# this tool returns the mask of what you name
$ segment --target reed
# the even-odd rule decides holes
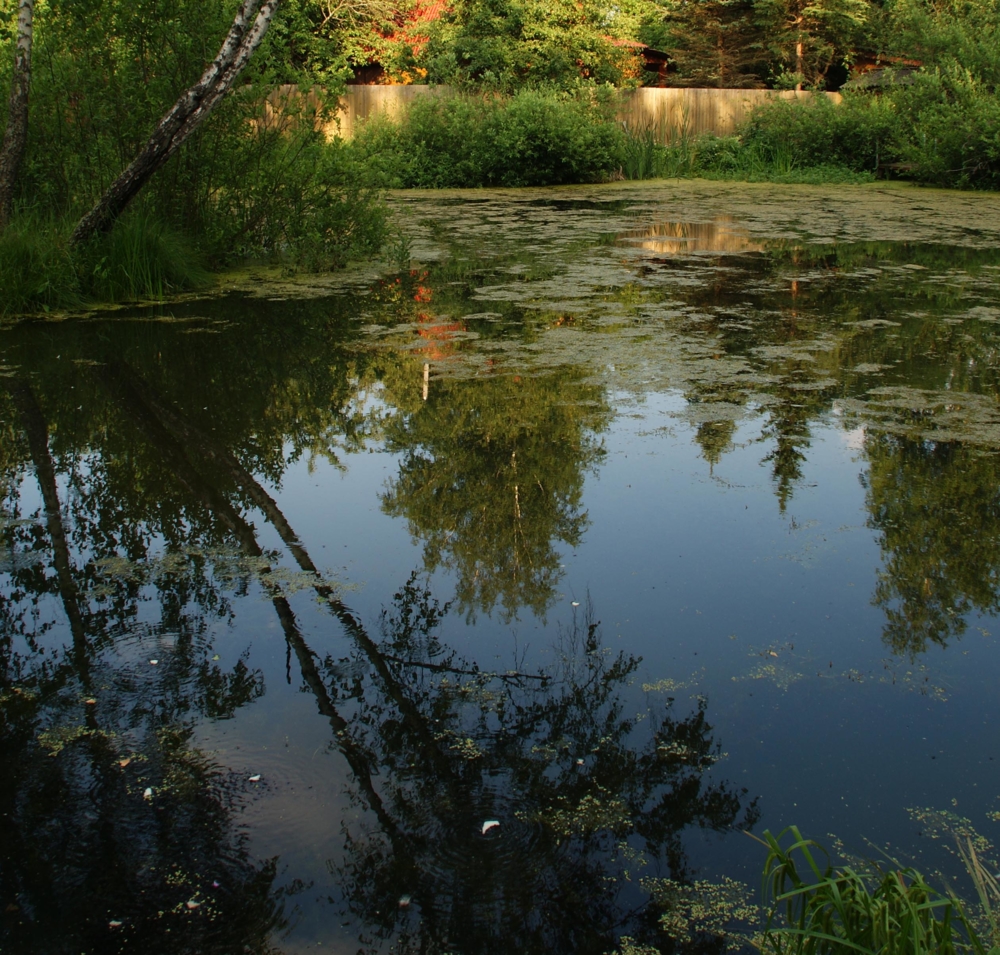
[[[768,848],[763,877],[764,900],[769,914],[757,943],[760,950],[771,955],[944,955],[1000,955],[1000,948],[983,942],[963,904],[955,895],[934,889],[917,870],[893,863],[888,869],[873,863],[867,871],[829,864],[823,849],[792,826],[776,836],[767,831],[759,841]],[[994,892],[997,883],[982,869],[984,891],[989,894],[995,914],[1000,894]]]
[[[90,300],[110,303],[158,299],[175,292],[203,287],[212,281],[197,250],[178,232],[139,211],[124,217],[111,232],[82,247],[72,247],[68,240],[73,222],[46,219],[31,210],[20,211],[0,237],[0,313],[4,316],[78,308]]]

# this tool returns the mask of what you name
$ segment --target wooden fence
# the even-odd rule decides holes
[[[618,117],[631,128],[653,128],[662,143],[682,133],[693,135],[712,133],[719,135],[732,135],[747,118],[753,108],[775,98],[788,99],[811,97],[811,92],[735,89],[691,88],[642,88],[624,93]],[[825,94],[839,104],[841,98],[840,94]]]
[[[790,99],[811,97],[810,92],[731,89],[657,88],[642,88],[623,93],[618,118],[632,128],[652,128],[660,141],[667,141],[680,134],[697,135],[710,132],[720,135],[732,135],[754,107],[774,98]],[[331,124],[328,133],[349,139],[368,118],[378,115],[397,116],[419,97],[447,95],[452,91],[446,86],[399,85],[395,86],[351,86],[342,98],[339,125]],[[840,102],[840,94],[826,93],[835,102]]]

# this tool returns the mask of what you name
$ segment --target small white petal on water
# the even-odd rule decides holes
[[[571,604],[573,607],[577,607],[581,605],[579,601],[572,601]]]
[[[486,834],[490,831],[495,828],[499,828],[500,822],[496,820],[488,820],[483,823],[482,828],[482,834]]]
[[[400,908],[404,908],[409,906],[412,900],[412,896],[408,894],[403,894],[399,899],[398,904]]]
[[[151,800],[153,796],[153,790],[151,787],[147,787],[143,794],[144,799]]]
[[[190,900],[185,903],[187,910],[194,910],[200,907],[202,903],[194,900]]]
[[[259,782],[262,778],[261,774],[256,774],[249,777],[249,782]]]
[[[110,929],[118,928],[122,926],[123,922],[119,920],[112,920],[108,923]]]
[[[159,661],[158,659],[150,659],[149,661],[150,665],[154,666],[158,665]]]

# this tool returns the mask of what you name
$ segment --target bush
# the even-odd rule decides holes
[[[840,166],[850,170],[875,172],[881,164],[899,161],[901,153],[900,124],[897,108],[890,98],[861,93],[845,94],[843,102],[837,106],[827,96],[815,96],[805,100],[774,100],[756,109],[741,132],[741,138],[745,147],[759,150],[762,155],[785,155],[797,166]]]
[[[419,100],[399,121],[377,120],[364,127],[353,145],[362,159],[379,167],[387,185],[404,188],[415,187],[535,186],[596,181],[610,177],[621,165],[624,135],[612,117],[610,101],[591,91],[574,94],[525,90],[510,97],[490,96],[456,96]]]
[[[894,101],[908,133],[900,154],[912,165],[914,177],[922,181],[941,185],[995,189],[1000,188],[1000,100],[994,87],[955,63],[915,78],[914,85],[895,92]]]

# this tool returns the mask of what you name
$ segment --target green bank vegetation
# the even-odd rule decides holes
[[[9,69],[0,70],[0,96],[11,103],[1,156],[0,198],[0,314],[61,309],[92,301],[135,300],[201,286],[216,269],[262,258],[296,268],[325,269],[378,251],[388,231],[379,192],[388,187],[524,186],[677,176],[816,183],[866,182],[883,175],[939,185],[992,189],[1000,186],[1000,14],[997,0],[891,0],[820,0],[805,6],[789,0],[636,0],[606,8],[595,0],[457,0],[431,12],[410,0],[283,0],[214,0],[166,5],[159,0],[0,0],[0,47]],[[756,111],[737,137],[664,137],[654,128],[625,128],[615,119],[617,90],[652,80],[636,50],[641,43],[667,51],[674,84],[827,89],[857,60],[879,56],[889,65],[872,87],[846,90],[838,107],[823,98],[771,102]],[[150,143],[150,135],[207,66],[243,8],[272,16],[267,30],[207,117],[131,195],[88,231],[84,228]],[[385,80],[452,83],[458,95],[425,100],[397,121],[373,122],[350,144],[328,135],[346,79],[364,69],[380,69]],[[25,124],[15,177],[8,176],[8,141]],[[26,58],[19,18],[30,7],[35,18]]]
[[[762,906],[753,905],[749,888],[731,880],[683,884],[661,879],[642,880],[661,912],[659,927],[670,939],[671,951],[756,951],[769,955],[997,955],[1000,951],[1000,887],[980,852],[993,848],[962,819],[947,813],[930,813],[945,822],[975,892],[973,903],[963,900],[951,887],[936,887],[917,870],[887,857],[880,861],[854,859],[833,863],[825,849],[792,826],[775,836],[769,830],[754,838],[767,850],[762,877]],[[660,955],[661,947],[624,937],[616,955]]]
[[[0,313],[72,307],[88,300],[114,301],[153,297],[205,284],[212,270],[250,259],[272,259],[297,267],[330,268],[379,248],[386,225],[377,190],[340,141],[328,141],[322,131],[341,88],[338,76],[330,77],[327,92],[319,93],[296,46],[296,6],[282,7],[237,79],[200,126],[158,168],[108,228],[105,223],[83,241],[78,234],[85,215],[109,195],[122,172],[140,156],[159,122],[212,61],[232,24],[236,5],[225,0],[165,4],[159,0],[35,0],[30,52],[30,97],[26,145],[17,172],[6,225],[0,236]],[[0,5],[0,31],[6,63],[13,63],[19,3],[8,0]],[[290,83],[310,89],[308,97],[279,97]],[[4,69],[0,93],[6,101],[12,74]],[[10,130],[16,117],[12,99]]]

